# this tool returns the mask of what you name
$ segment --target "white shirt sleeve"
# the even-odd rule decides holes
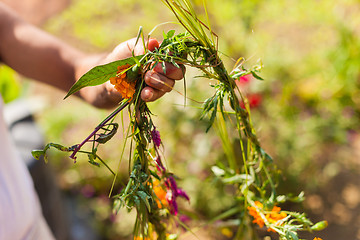
[[[16,153],[14,145],[13,145],[5,124],[2,113],[3,109],[3,103],[0,95],[0,240],[50,240],[54,239],[50,230],[46,223],[41,211],[40,203],[38,199],[29,173],[24,163]]]

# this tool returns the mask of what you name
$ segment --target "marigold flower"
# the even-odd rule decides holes
[[[166,197],[167,195],[167,191],[161,186],[159,181],[155,180],[153,183],[153,190],[155,194],[157,197],[156,201],[158,208],[162,208],[168,206],[168,202]]]
[[[315,237],[313,240],[322,240],[322,238]]]
[[[130,98],[134,95],[135,91],[135,87],[136,83],[135,81],[131,82],[128,81],[126,77],[127,72],[124,72],[124,71],[131,66],[129,64],[125,64],[127,65],[119,66],[118,67],[117,75],[115,77],[111,77],[110,79],[110,83],[115,86],[114,87],[122,96],[122,97],[126,99]]]
[[[249,214],[252,216],[253,216],[254,220],[252,222],[259,225],[260,229],[261,228],[265,225],[264,221],[258,211],[256,207],[261,209],[263,208],[263,204],[258,201],[255,201],[256,208],[255,206],[248,207]]]
[[[151,239],[147,237],[135,236],[134,236],[134,240],[149,240]]]
[[[190,201],[190,199],[189,197],[183,189],[179,188],[178,187],[176,181],[173,176],[170,176],[165,179],[165,184],[167,188],[167,190],[166,197],[165,197],[168,204],[168,207],[171,214],[176,215],[178,214],[178,206],[176,201],[177,197],[181,197],[187,199],[185,200]]]
[[[280,220],[284,219],[288,215],[284,212],[282,212],[280,207],[274,206],[270,212],[265,215],[266,220],[270,223],[275,225],[279,225],[281,224]],[[264,220],[261,216],[258,210],[259,209],[263,209],[263,204],[258,201],[255,201],[255,203],[256,207],[252,206],[248,207],[249,214],[254,217],[253,223],[258,224],[261,229],[265,224]],[[275,232],[275,230],[271,228],[268,229],[269,233],[271,231]]]

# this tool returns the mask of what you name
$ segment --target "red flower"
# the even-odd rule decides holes
[[[260,94],[256,94],[256,93],[254,94],[249,94],[247,97],[249,104],[250,108],[255,108],[259,107],[262,101],[262,96]],[[240,102],[240,104],[241,108],[245,109],[245,105],[244,102]]]

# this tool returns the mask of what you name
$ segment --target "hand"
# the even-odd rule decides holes
[[[166,74],[164,74],[161,64],[159,64],[152,70],[146,72],[144,79],[147,86],[145,86],[141,93],[141,98],[146,102],[154,101],[163,96],[166,92],[170,92],[176,81],[181,79],[184,77],[185,67],[178,68],[169,63],[165,63],[166,69]],[[141,41],[135,46],[136,39],[132,39],[118,45],[113,51],[99,62],[98,65],[108,63],[114,61],[131,57],[133,49],[135,55],[140,55],[145,52]],[[121,96],[115,89],[113,85],[108,82],[100,86],[102,89],[99,93],[99,89],[92,94],[99,94],[94,98],[97,100],[92,100],[89,102],[98,107],[112,107],[121,101]],[[155,50],[159,45],[158,41],[154,39],[149,39],[147,48],[151,51]],[[87,90],[86,95],[91,94]],[[82,96],[84,97],[86,100],[86,96]]]
[[[184,73],[185,67],[178,68],[173,65],[169,63],[166,63],[166,74],[164,74],[161,64],[158,64],[153,70],[146,72],[144,79],[147,86],[142,90],[141,95],[142,99],[147,102],[154,101],[163,96],[166,92],[170,92],[175,83],[175,80],[179,80],[184,77]],[[119,59],[123,59],[131,57],[133,49],[135,55],[140,55],[145,52],[141,41],[135,46],[136,39],[132,39],[118,45],[114,50],[114,51],[107,56],[106,61],[109,62]],[[154,39],[149,39],[147,48],[151,51],[155,50],[159,45],[158,41]]]

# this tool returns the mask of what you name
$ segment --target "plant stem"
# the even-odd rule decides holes
[[[127,106],[129,105],[129,101],[128,101],[121,105],[106,118],[96,127],[92,133],[79,144],[77,146],[74,150],[72,154],[71,153],[70,158],[74,160],[75,163],[76,159],[76,156],[75,156],[77,153],[85,143],[89,141],[104,125],[114,117]]]

